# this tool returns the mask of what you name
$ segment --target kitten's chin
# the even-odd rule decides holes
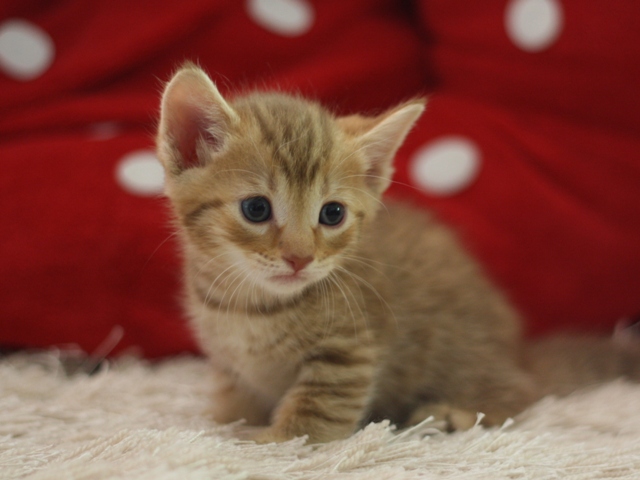
[[[315,279],[311,276],[305,273],[296,273],[298,274],[277,275],[271,276],[266,279],[264,283],[265,288],[276,295],[290,296],[300,293],[310,285],[310,284],[315,283]]]

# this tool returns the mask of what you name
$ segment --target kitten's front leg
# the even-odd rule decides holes
[[[347,437],[354,432],[367,407],[371,393],[374,368],[374,356],[372,346],[334,343],[317,347],[307,355],[295,384],[289,389],[275,410],[271,426],[259,434],[255,439],[258,443],[280,442],[299,436],[308,435],[308,443],[324,442]]]
[[[215,422],[225,424],[242,419],[246,420],[248,425],[267,425],[269,418],[269,409],[265,406],[263,401],[258,394],[240,383],[239,379],[231,373],[218,369],[214,369],[213,397],[213,401],[211,405],[211,413]]]

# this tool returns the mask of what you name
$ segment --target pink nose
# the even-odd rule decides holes
[[[313,261],[313,256],[301,257],[294,255],[283,255],[282,259],[292,267],[295,273],[303,269],[310,263]]]

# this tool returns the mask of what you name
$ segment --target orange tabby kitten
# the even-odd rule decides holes
[[[431,415],[446,420],[451,428],[467,428],[475,422],[476,412],[486,413],[485,424],[496,424],[517,413],[545,393],[624,373],[623,364],[635,368],[640,362],[623,362],[630,352],[616,352],[600,377],[593,376],[589,361],[592,348],[615,352],[604,340],[575,340],[589,345],[582,357],[574,355],[566,376],[550,375],[566,350],[566,343],[541,345],[526,350],[521,347],[518,316],[498,290],[492,286],[449,231],[427,214],[390,202],[383,204],[380,198],[392,179],[394,154],[424,109],[424,100],[412,100],[374,118],[359,116],[336,117],[318,104],[288,95],[256,93],[227,102],[202,70],[188,64],[175,75],[164,91],[157,151],[166,171],[166,193],[173,207],[184,250],[187,310],[204,349],[210,357],[216,388],[213,405],[215,421],[229,422],[244,418],[249,424],[268,425],[255,439],[262,442],[281,441],[306,434],[313,443],[346,437],[368,421],[386,418],[399,425],[413,424]]]

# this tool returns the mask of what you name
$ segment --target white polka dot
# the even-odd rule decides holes
[[[505,26],[508,36],[515,45],[523,50],[530,52],[535,52],[543,50],[550,46],[557,38],[561,32],[563,21],[563,14],[561,6],[558,0],[510,0],[505,13]]]
[[[154,152],[147,150],[138,150],[130,153],[122,158],[117,167],[116,178],[120,186],[128,192],[140,196],[154,196],[162,193],[164,186],[164,171]]]
[[[263,27],[279,35],[290,37],[302,35],[310,30],[314,21],[314,11],[311,5],[305,0],[247,0],[246,6],[249,14],[254,21]]]
[[[11,19],[0,23],[0,68],[8,75],[18,80],[25,81],[32,80],[40,76],[50,67],[55,55],[54,43],[48,34],[39,27],[27,21],[19,19]]]
[[[411,159],[409,166],[409,172],[414,183],[429,193],[443,196],[454,195],[469,186],[476,178],[479,172],[481,157],[480,151],[474,143],[464,137],[454,136],[447,136],[435,140],[416,151]]]

